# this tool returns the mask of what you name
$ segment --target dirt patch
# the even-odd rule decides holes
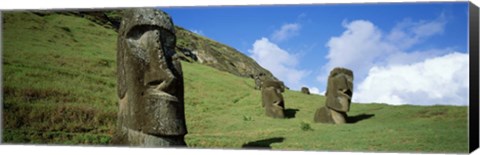
[[[421,110],[416,113],[415,116],[422,118],[429,118],[442,117],[447,116],[448,112],[448,110],[446,109],[423,109],[425,110]]]
[[[23,99],[24,101],[31,102],[40,100],[51,99],[55,99],[55,101],[60,102],[66,103],[69,102],[74,102],[78,100],[72,95],[68,93],[59,91],[59,90],[50,89],[46,89],[26,88],[20,89],[9,87],[4,87],[4,92],[5,98],[12,97],[19,97]]]

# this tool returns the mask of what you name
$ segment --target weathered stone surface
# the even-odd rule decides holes
[[[262,81],[261,81],[259,77],[256,77],[254,78],[255,82],[255,88],[253,89],[261,90]]]
[[[263,80],[265,80],[265,74],[263,73],[259,73],[261,74],[256,75],[253,77],[255,81],[255,89],[260,90],[261,90],[262,84],[263,84]]]
[[[164,146],[181,145],[185,146],[184,135],[187,134],[184,111],[184,91],[182,70],[180,62],[176,57],[175,46],[176,39],[172,20],[169,15],[161,11],[151,8],[139,8],[125,11],[120,27],[118,40],[117,53],[118,93],[120,100],[119,104],[118,123],[118,132],[114,138],[118,143],[131,145],[150,146]]]
[[[283,93],[285,91],[285,87],[283,83],[284,82],[273,80],[264,80],[262,84],[262,88],[274,87],[278,91],[281,93]]]
[[[353,94],[353,73],[351,70],[344,68],[334,68],[330,73],[328,80],[326,96],[325,106],[318,109],[317,110],[314,116],[314,122],[341,124],[346,123],[347,114],[345,113],[350,110],[351,98]]]
[[[284,92],[284,87],[282,87],[282,83],[280,81],[266,80],[263,82],[262,89],[262,106],[265,107],[266,115],[270,117],[277,118],[283,118],[285,117],[284,110],[285,108],[284,101],[283,97],[281,93]]]
[[[348,112],[350,107],[351,99],[351,98],[353,94],[353,73],[351,70],[344,68],[334,68],[330,73],[328,80],[326,95],[327,99],[326,100],[326,106],[337,111],[344,112]]]
[[[316,110],[316,112],[314,116],[314,121],[320,123],[340,124],[342,124],[346,123],[347,114],[344,112],[338,112],[325,106],[322,107]]]
[[[314,121],[316,122],[323,123],[331,123],[333,124],[334,122],[332,117],[331,116],[330,111],[327,107],[323,106],[319,108],[318,108],[315,113],[314,117]]]
[[[310,94],[310,92],[308,88],[306,87],[302,87],[301,90],[302,93],[306,94]]]
[[[165,146],[186,146],[186,144],[183,136],[157,136],[148,134],[135,130],[129,128],[123,127],[122,130],[123,133],[127,133],[127,137],[129,144],[129,145],[136,146],[152,147]]]

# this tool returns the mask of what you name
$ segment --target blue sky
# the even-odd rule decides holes
[[[334,67],[345,67],[353,70],[355,75],[355,82],[354,101],[364,103],[376,102],[394,104],[409,104],[430,105],[435,104],[468,105],[468,75],[467,32],[468,3],[464,2],[454,3],[404,3],[297,5],[205,7],[176,7],[160,8],[172,16],[175,24],[212,39],[228,45],[253,58],[261,65],[283,81],[293,90],[298,90],[303,86],[309,87],[311,91],[322,94],[326,88],[326,79],[330,70]]]

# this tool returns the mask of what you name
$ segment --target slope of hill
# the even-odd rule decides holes
[[[185,110],[188,132],[185,139],[189,147],[204,148],[248,148],[294,150],[319,150],[403,152],[451,152],[466,153],[468,149],[468,140],[467,107],[447,106],[391,106],[383,104],[352,104],[349,120],[351,123],[343,125],[330,125],[313,123],[313,116],[315,109],[323,105],[325,97],[317,95],[306,95],[299,92],[287,90],[284,94],[288,119],[275,119],[266,117],[261,106],[260,92],[253,89],[254,81],[249,78],[244,78],[197,63],[182,62],[185,82]],[[116,32],[84,18],[59,14],[39,16],[32,13],[18,12],[8,12],[3,14],[3,65],[3,130],[2,138],[4,143],[65,144],[86,145],[106,145],[110,142],[116,120],[117,107],[115,62],[116,44]]]
[[[240,52],[235,49],[223,44],[198,35],[178,26],[176,27],[177,45],[177,51],[179,51],[183,54],[188,54],[189,58],[197,58],[193,59],[200,63],[219,69],[219,70],[228,72],[238,76],[251,78],[256,75],[262,73],[271,78],[276,79],[269,71],[263,68],[258,64],[251,58],[244,55]]]
[[[233,48],[213,40],[199,35],[183,28],[179,26],[175,26],[175,31],[177,38],[177,52],[181,58],[186,61],[194,61],[215,68],[219,70],[228,72],[238,76],[251,78],[256,75],[263,73],[267,78],[276,79],[271,72],[265,69],[258,64],[251,58],[245,55]],[[117,31],[119,25],[121,21],[122,10],[84,10],[83,11],[65,12],[35,12],[40,15],[59,14],[70,15],[85,18],[103,27]]]

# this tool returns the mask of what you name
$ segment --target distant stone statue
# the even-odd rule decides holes
[[[346,123],[347,113],[350,108],[351,100],[353,93],[353,73],[351,70],[344,68],[334,68],[330,73],[328,80],[325,106],[318,109],[315,114],[314,118],[314,122],[339,124]]]
[[[175,53],[176,37],[174,31],[174,25],[170,16],[163,12],[152,8],[139,8],[125,11],[119,30],[117,52],[118,96],[120,100],[117,124],[117,131],[111,142],[115,144],[137,146],[187,146],[183,138],[187,133],[184,111],[184,88],[181,64],[176,57]]]
[[[310,94],[310,92],[308,88],[306,87],[302,87],[301,90],[302,93],[306,94]]]
[[[267,116],[275,118],[285,118],[284,111],[285,108],[284,101],[282,94],[284,92],[284,88],[282,82],[278,81],[270,80],[267,80],[263,81],[262,89],[261,94],[262,92],[262,105],[265,109],[266,113]]]
[[[265,79],[265,74],[263,73],[259,73],[259,74],[254,76],[255,84],[255,89],[260,90],[261,90],[263,80]]]

